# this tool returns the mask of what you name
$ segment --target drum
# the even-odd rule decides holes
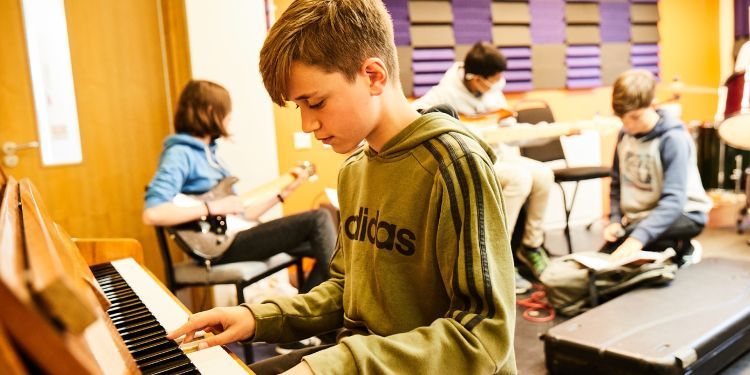
[[[745,71],[733,73],[726,81],[725,85],[727,88],[727,93],[724,117],[728,118],[735,114],[740,113],[742,108],[741,101],[742,103],[745,81]]]
[[[737,114],[730,116],[720,123],[719,128],[719,136],[727,145],[744,150],[750,150],[750,113],[737,113]]]
[[[726,145],[724,147],[724,156],[723,161],[719,156],[722,152],[722,147],[719,138],[719,130],[707,122],[702,126],[694,129],[696,138],[698,166],[704,188],[709,189],[722,189],[733,190],[735,186],[735,181],[731,180],[730,176],[736,167],[734,158],[738,155],[742,155],[742,169],[750,167],[750,152]],[[723,181],[719,181],[719,174],[724,174]],[[745,185],[744,178],[741,185]]]
[[[750,88],[745,85],[748,80],[748,76],[750,72],[737,72],[728,78],[726,83],[727,91],[727,96],[725,110],[724,114],[725,118],[719,125],[719,136],[727,145],[744,150],[750,150]]]

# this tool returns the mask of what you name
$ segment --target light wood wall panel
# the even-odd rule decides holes
[[[42,166],[38,150],[22,152],[20,166],[5,171],[17,177],[29,177],[35,183],[48,205],[54,220],[59,223],[74,237],[128,237],[138,239],[144,245],[146,265],[160,276],[162,268],[153,230],[141,223],[144,189],[156,167],[162,141],[170,129],[168,69],[165,64],[161,23],[161,2],[156,0],[109,1],[78,0],[65,2],[65,7],[84,161],[78,165],[49,167]],[[0,94],[0,141],[26,142],[37,138],[33,103],[20,1],[9,0],[0,2]]]

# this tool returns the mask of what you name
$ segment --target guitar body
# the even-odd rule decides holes
[[[227,233],[228,226],[226,217],[222,215],[212,215],[193,221],[167,228],[168,232],[179,246],[189,255],[199,261],[216,260],[226,251],[233,241],[236,233]],[[205,202],[223,198],[234,194],[232,186],[238,181],[238,177],[230,176],[223,179],[209,191],[199,195],[186,195],[198,202]]]
[[[167,228],[168,232],[183,251],[200,262],[217,260],[224,254],[233,241],[238,232],[253,227],[256,223],[248,221],[241,215],[211,215],[190,222]],[[195,206],[236,194],[231,187],[238,181],[238,177],[230,176],[223,179],[207,192],[197,195],[189,195],[179,194],[172,202],[179,206]],[[298,176],[290,173],[244,194],[240,195],[245,208],[264,196],[272,196],[296,180]],[[304,162],[299,165],[309,178],[315,176],[315,166],[308,162]]]

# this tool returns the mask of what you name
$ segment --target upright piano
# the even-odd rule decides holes
[[[224,347],[214,347],[198,351],[183,350],[175,341],[165,339],[166,333],[183,324],[190,313],[151,273],[131,257],[89,266],[72,238],[51,220],[38,192],[30,181],[0,175],[0,291],[0,374],[46,373],[51,374],[242,374],[252,373],[241,361]]]

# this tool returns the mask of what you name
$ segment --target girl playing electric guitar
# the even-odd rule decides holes
[[[189,82],[181,94],[174,121],[175,134],[165,140],[158,168],[146,192],[143,219],[145,224],[170,227],[218,215],[243,214],[248,220],[255,220],[275,205],[284,201],[308,176],[308,171],[298,166],[291,173],[291,182],[277,190],[264,193],[249,202],[236,195],[229,195],[213,200],[206,200],[200,204],[183,206],[173,203],[174,198],[180,194],[198,195],[209,191],[221,180],[228,177],[229,173],[216,156],[216,139],[228,136],[227,127],[231,113],[231,102],[228,91],[221,86],[212,82],[195,80]],[[323,210],[313,210],[263,223],[237,233],[223,253],[211,260],[213,264],[247,261],[260,261],[282,252],[297,256],[308,256],[316,259],[315,266],[301,286],[300,291],[305,292],[328,278],[328,265],[336,242],[336,233],[329,214]]]

